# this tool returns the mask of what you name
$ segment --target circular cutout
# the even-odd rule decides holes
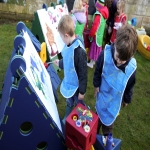
[[[30,135],[33,129],[32,123],[29,122],[25,122],[21,124],[20,129],[20,133],[25,136],[26,136]]]
[[[37,145],[37,146],[36,150],[46,150],[48,146],[47,144],[48,143],[43,141],[41,142]]]
[[[77,121],[78,119],[78,115],[76,114],[72,114],[72,119],[73,121]]]

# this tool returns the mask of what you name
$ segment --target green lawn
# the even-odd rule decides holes
[[[133,98],[132,103],[125,108],[121,108],[120,114],[116,120],[114,129],[113,136],[122,140],[121,150],[148,150],[150,147],[150,131],[149,133],[150,126],[149,128],[150,122],[150,99],[149,101],[150,95],[150,61],[147,60],[137,52],[135,55],[135,57],[137,61],[138,68],[137,69],[136,84],[134,90],[134,94]],[[6,71],[10,58],[13,48],[13,43],[14,39],[17,34],[16,31],[16,27],[17,21],[10,21],[2,19],[0,19],[0,91],[1,91],[4,78]],[[92,83],[94,69],[88,69],[88,81],[87,92],[85,98],[85,100],[86,104],[90,106],[93,111],[95,111],[94,105],[95,105],[94,91]],[[59,98],[59,102],[57,104],[60,117],[63,117],[65,112],[65,104],[66,106],[65,100],[60,94],[58,89]],[[29,23],[25,23],[28,28],[31,29],[32,24],[30,21]],[[57,74],[59,75],[62,80],[63,77],[63,71],[62,71]]]

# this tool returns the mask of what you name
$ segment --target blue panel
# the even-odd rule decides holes
[[[40,52],[41,50],[41,44],[37,39],[27,27],[27,32],[35,48],[37,52]]]
[[[57,89],[61,81],[58,75],[53,67],[53,66],[51,63],[47,69],[48,73],[49,73],[52,85],[53,91],[56,101],[58,101]]]
[[[18,150],[32,150],[36,149],[37,145],[42,141],[46,142],[48,146],[47,150],[66,150],[66,148],[62,132],[59,129],[51,117],[43,106],[41,102],[35,94],[31,89],[25,77],[21,77],[18,89],[15,88],[17,87],[12,87],[12,89],[10,95],[10,99],[14,99],[11,107],[10,106],[10,102],[8,107],[7,105],[5,111],[5,116],[9,116],[5,124],[3,120],[3,122],[0,127],[0,132],[3,132],[3,134],[0,141],[0,148],[3,150],[15,149]],[[20,132],[20,127],[23,122],[29,122],[31,123],[33,128],[32,129],[30,133],[25,135]],[[43,114],[43,113],[45,113],[46,119]],[[36,102],[38,102],[38,105],[36,105]]]
[[[12,73],[10,69],[10,66],[11,60],[8,65],[8,66],[5,76],[3,85],[2,94],[2,99],[0,105],[0,125],[3,118],[3,114],[5,110],[5,106],[7,105],[9,98],[10,91],[12,83]],[[12,55],[11,58],[16,54],[16,50],[15,49],[12,51]]]
[[[26,30],[34,46],[38,53],[39,52],[41,51],[41,44],[37,39],[32,33],[26,26],[23,22],[18,22],[17,26],[16,27],[17,33],[19,34],[24,30],[25,32]]]

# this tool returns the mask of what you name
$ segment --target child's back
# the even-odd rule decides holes
[[[61,84],[60,89],[61,94],[66,98],[66,102],[67,104],[65,117],[64,117],[63,121],[65,124],[65,120],[71,111],[75,103],[75,105],[79,103],[85,104],[84,103],[84,95],[86,91],[87,81],[87,65],[86,53],[82,41],[77,38],[76,37],[74,31],[74,24],[72,19],[71,16],[67,15],[64,15],[60,20],[59,24],[58,25],[58,30],[61,37],[64,43],[66,44],[61,53],[62,55],[62,59],[60,60],[55,60],[54,63],[60,67],[62,69],[64,69],[64,77]]]

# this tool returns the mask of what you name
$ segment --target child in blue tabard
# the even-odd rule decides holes
[[[126,106],[131,102],[133,92],[133,88],[135,83],[135,79],[136,69],[137,67],[135,58],[133,58],[134,53],[135,53],[137,48],[138,38],[137,34],[134,28],[133,28],[129,25],[124,25],[117,31],[116,40],[114,44],[112,45],[106,45],[104,50],[101,53],[97,61],[95,70],[94,74],[93,83],[95,88],[96,104],[96,111],[99,117],[98,134],[101,126],[102,126],[102,131],[105,136],[107,136],[109,132],[112,132],[114,122],[120,110],[121,106],[121,105]]]
[[[58,25],[58,30],[61,37],[64,43],[66,44],[61,53],[62,55],[62,59],[60,60],[55,60],[54,63],[62,69],[64,69],[64,79],[63,79],[60,87],[60,91],[61,93],[66,99],[67,106],[66,107],[66,113],[64,118],[63,121],[65,123],[66,118],[70,113],[74,104],[82,103],[84,106],[84,101],[83,101],[86,90],[87,84],[87,60],[86,53],[85,49],[81,40],[75,36],[74,29],[74,23],[70,15],[64,15],[61,19]]]

